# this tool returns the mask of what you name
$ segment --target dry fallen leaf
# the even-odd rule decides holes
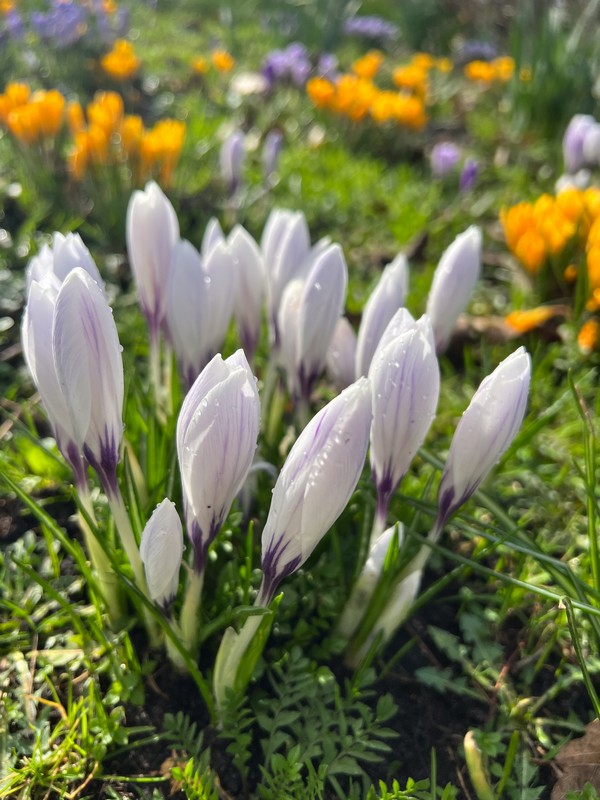
[[[564,800],[568,791],[581,791],[586,783],[590,783],[596,790],[600,790],[600,721],[596,720],[586,726],[584,735],[567,743],[558,753],[555,759],[555,764],[563,772],[553,788],[550,800]]]

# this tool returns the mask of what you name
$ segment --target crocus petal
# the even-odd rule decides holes
[[[122,413],[124,386],[121,350],[112,312],[99,286],[83,268],[75,268],[66,278],[57,296],[52,338],[58,379],[70,416],[77,443],[89,462],[99,472],[107,491],[114,488],[114,472],[119,459],[119,449],[123,430]]]
[[[202,240],[200,252],[203,260],[204,260],[208,257],[209,253],[217,243],[226,241],[221,225],[216,217],[212,217],[207,224]]]
[[[526,408],[530,382],[531,366],[530,357],[522,346],[501,363],[481,384],[461,418],[454,434],[440,484],[438,495],[439,510],[437,529],[441,528],[449,518],[475,491],[510,445],[522,423]]]
[[[148,322],[152,334],[156,335],[164,318],[169,270],[172,250],[179,238],[179,225],[174,208],[156,183],[151,181],[146,186],[144,191],[134,191],[128,206],[126,226],[127,248],[129,259],[135,278],[140,304]]]
[[[356,349],[356,335],[352,326],[346,317],[341,317],[338,321],[328,350],[326,362],[327,373],[339,390],[343,389],[350,385],[354,380]]]
[[[367,301],[363,313],[358,333],[356,356],[356,377],[367,375],[372,358],[381,337],[391,319],[399,308],[404,305],[408,287],[408,265],[405,256],[400,253],[391,263],[386,266],[376,287]]]
[[[79,458],[74,451],[79,452],[69,410],[59,383],[52,344],[52,330],[56,303],[57,291],[52,273],[48,273],[42,282],[32,281],[22,321],[22,341],[24,358],[38,390],[45,408],[59,448],[75,469]]]
[[[248,358],[252,358],[259,340],[262,321],[262,307],[265,294],[265,270],[261,252],[252,236],[240,225],[236,225],[231,232],[227,241],[233,257],[235,272],[235,281],[234,314],[238,331],[243,348]]]
[[[431,327],[425,316],[413,327],[389,343],[374,361],[369,373],[372,389],[373,411],[370,458],[374,477],[380,499],[386,503],[404,476],[423,441],[435,416],[439,394],[440,376]]]
[[[327,353],[337,322],[343,312],[347,288],[347,269],[341,248],[336,244],[327,247],[316,259],[305,281],[298,322],[298,358],[297,369],[302,396],[308,397],[315,380],[324,370]]]
[[[224,362],[220,355],[215,356],[198,377],[184,401],[177,426],[177,445],[188,528],[194,546],[196,558],[195,565],[198,570],[202,569],[207,549],[226,517],[233,501],[240,489],[252,464],[258,438],[260,407],[256,382],[242,350],[238,351]]]
[[[304,563],[321,539],[344,509],[361,475],[367,448],[371,414],[370,386],[368,379],[360,379],[341,393],[318,413],[299,436],[288,456],[274,488],[270,510],[262,536],[262,566],[265,574],[261,594],[261,602],[268,602],[280,581]]]
[[[434,274],[431,288],[428,298],[426,312],[430,319],[433,327],[437,353],[443,352],[447,346],[459,315],[465,309],[480,274],[482,237],[480,228],[472,226],[459,235],[443,254]]]
[[[143,530],[140,545],[140,554],[144,566],[149,595],[158,605],[165,606],[176,596],[179,582],[179,574],[184,547],[181,521],[174,504],[166,497],[157,507]]]

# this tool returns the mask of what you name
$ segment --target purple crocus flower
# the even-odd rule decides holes
[[[270,182],[277,170],[279,158],[283,143],[283,135],[280,130],[275,129],[268,132],[263,143],[262,158],[265,178],[267,182]]]
[[[318,75],[331,81],[335,81],[339,74],[338,70],[339,62],[336,55],[329,53],[324,53],[320,55],[316,69]]]
[[[221,147],[219,156],[221,173],[223,179],[230,193],[233,195],[240,185],[242,180],[242,170],[245,156],[244,145],[244,135],[241,131],[236,129],[225,139]]]
[[[468,158],[464,163],[459,179],[459,188],[461,192],[469,192],[476,184],[479,172],[479,165],[474,159]]]
[[[452,142],[446,141],[437,143],[432,149],[430,156],[431,171],[434,177],[441,178],[453,171],[456,167],[460,158],[460,148]]]
[[[6,29],[11,38],[16,41],[20,41],[24,38],[25,30],[21,15],[14,9],[10,9],[6,15],[5,18]]]
[[[491,61],[498,56],[498,51],[496,46],[489,42],[477,40],[472,40],[465,43],[461,48],[456,59],[460,63],[465,64],[475,60],[486,61]]]
[[[363,16],[355,16],[346,20],[343,27],[344,33],[348,35],[381,40],[395,38],[399,32],[399,28],[392,23],[376,15],[367,15]]]
[[[571,120],[565,132],[563,140],[563,154],[565,170],[568,174],[575,174],[588,164],[584,152],[584,143],[588,135],[597,125],[596,120],[590,115],[576,114]]]

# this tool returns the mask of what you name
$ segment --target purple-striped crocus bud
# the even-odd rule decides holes
[[[592,115],[576,114],[572,118],[568,125],[563,138],[563,142],[562,146],[565,171],[570,174],[574,174],[587,165],[584,149],[584,143],[587,135],[598,124]]]
[[[283,135],[280,130],[273,129],[267,134],[264,141],[262,153],[262,160],[265,179],[269,184],[272,180],[278,168],[279,158],[283,143]]]
[[[236,129],[228,135],[221,145],[219,156],[221,175],[224,182],[229,192],[233,194],[241,184],[242,180],[242,172],[245,156],[244,143],[245,137],[241,131]]]
[[[234,306],[233,311],[240,341],[249,361],[253,358],[261,334],[263,301],[265,296],[265,270],[262,255],[257,244],[251,235],[240,225],[236,225],[231,232],[227,240],[228,246],[233,258],[235,274],[234,283]]]
[[[177,448],[182,484],[187,528],[194,548],[194,565],[197,572],[203,571],[208,548],[225,520],[253,462],[259,429],[260,407],[257,385],[242,349],[224,361],[219,353],[211,360],[198,377],[183,402],[177,425]]]
[[[460,159],[461,153],[460,148],[452,142],[446,141],[435,144],[430,155],[430,162],[432,175],[437,178],[442,178],[455,170]]]
[[[216,217],[212,217],[209,221],[205,229],[201,244],[200,253],[203,260],[205,260],[214,246],[220,242],[225,243],[226,239],[219,221]]]
[[[269,512],[262,536],[262,566],[264,577],[256,604],[269,605],[279,583],[302,565],[344,509],[361,475],[367,450],[371,417],[371,393],[368,379],[361,378],[345,390],[318,413],[302,432],[291,449],[274,488]]]
[[[431,325],[426,316],[377,351],[368,374],[371,382],[373,415],[370,437],[370,460],[377,493],[377,509],[372,544],[384,529],[390,498],[407,472],[435,417],[439,394],[440,378]]]
[[[267,315],[272,341],[276,349],[279,345],[279,332],[277,320],[281,299],[286,286],[292,279],[302,277],[310,252],[310,236],[304,213],[275,209],[271,212],[264,229],[261,244],[266,271],[267,285]]]
[[[308,400],[315,382],[324,369],[329,346],[336,326],[344,307],[347,285],[347,268],[341,248],[335,244],[329,246],[317,256],[305,280],[289,282],[284,293],[278,318],[283,365],[286,370],[291,393],[296,399]]]
[[[365,305],[358,333],[357,342],[355,373],[357,377],[368,374],[372,358],[381,337],[391,319],[399,308],[404,305],[408,289],[408,264],[404,255],[400,253],[392,262],[385,267],[378,283]]]
[[[150,181],[143,191],[135,191],[130,199],[127,212],[126,233],[128,255],[136,283],[140,305],[148,323],[152,340],[156,341],[165,316],[166,300],[169,270],[173,248],[179,239],[179,223],[173,206],[155,181]]]
[[[465,309],[480,275],[482,240],[481,230],[476,226],[472,226],[456,237],[450,246],[445,250],[435,271],[427,302],[426,313],[429,317],[433,328],[437,354],[442,353],[447,347],[456,324],[459,315]]]
[[[52,344],[58,379],[70,416],[78,448],[100,477],[107,494],[117,496],[116,468],[120,458],[120,447],[123,431],[122,413],[124,392],[123,364],[119,340],[112,312],[102,290],[83,268],[76,268],[68,274],[57,294],[52,335]]]
[[[232,254],[224,241],[219,241],[213,246],[204,262],[194,246],[186,240],[182,240],[174,246],[170,272],[166,305],[166,318],[171,340],[185,386],[188,390],[200,372],[221,347],[226,335],[232,315],[234,295],[232,291],[234,280],[234,263]]]
[[[140,545],[140,555],[144,566],[149,596],[158,605],[164,608],[168,607],[177,594],[180,570],[184,547],[181,521],[174,504],[166,497],[156,508],[143,530]]]
[[[497,368],[483,380],[461,418],[453,437],[438,491],[438,514],[435,530],[440,531],[455,511],[469,499],[510,445],[522,423],[526,408],[530,383],[531,365],[530,357],[524,348],[520,348],[499,364]]]
[[[73,470],[76,484],[80,491],[86,484],[86,470],[68,408],[58,378],[52,343],[52,332],[57,295],[59,288],[58,281],[53,272],[47,272],[40,281],[32,279],[22,321],[22,344],[25,361],[42,400],[59,449]]]
[[[70,271],[77,267],[84,268],[102,289],[105,287],[97,267],[88,249],[83,242],[79,234],[69,233],[65,235],[55,231],[52,241],[52,246],[44,245],[38,254],[31,259],[26,270],[26,276],[27,290],[30,286],[32,281],[41,281],[48,272],[56,276],[60,286]]]
[[[346,317],[340,317],[337,323],[327,352],[326,365],[327,374],[340,391],[354,382],[356,350],[356,335],[352,326]]]

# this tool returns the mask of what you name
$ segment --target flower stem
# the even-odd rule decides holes
[[[187,651],[191,653],[195,650],[198,636],[198,612],[200,607],[204,576],[204,570],[200,571],[193,570],[187,586],[185,598],[180,617],[180,624],[182,641]]]
[[[111,623],[116,624],[122,617],[123,611],[119,595],[117,578],[111,566],[110,562],[83,514],[79,512],[77,516],[79,525],[83,535],[87,552],[93,569],[98,581],[102,595],[105,601]],[[89,491],[79,486],[79,496],[81,504],[89,519],[95,522],[94,510]]]

